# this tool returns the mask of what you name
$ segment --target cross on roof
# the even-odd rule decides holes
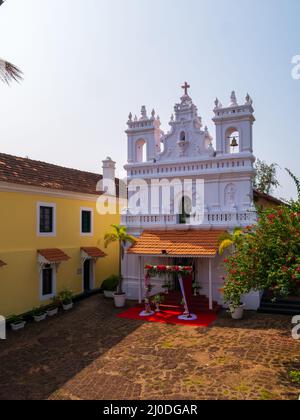
[[[184,89],[186,97],[188,94],[188,89],[191,87],[186,81],[182,87],[182,89]]]

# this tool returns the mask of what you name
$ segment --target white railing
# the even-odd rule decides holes
[[[139,227],[143,228],[152,227],[179,226],[189,225],[194,226],[228,226],[232,227],[239,226],[246,226],[255,224],[257,221],[257,215],[255,211],[229,212],[223,211],[225,212],[207,212],[202,215],[198,215],[187,220],[185,224],[180,223],[180,219],[179,215],[122,215],[122,224],[131,227]]]

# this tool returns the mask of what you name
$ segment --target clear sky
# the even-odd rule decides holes
[[[117,161],[119,174],[123,175],[122,168],[126,160],[126,123],[129,112],[139,113],[141,105],[146,105],[149,111],[154,107],[162,119],[163,129],[167,130],[174,104],[181,95],[180,85],[186,80],[192,85],[191,95],[205,123],[214,134],[212,119],[215,96],[224,104],[229,103],[230,92],[235,88],[238,99],[243,100],[248,91],[253,98],[257,121],[254,132],[255,155],[261,159],[279,164],[281,168],[289,167],[300,177],[300,82],[291,77],[292,57],[300,54],[300,0],[292,0],[64,0],[7,0],[0,8],[0,56],[20,66],[26,75],[22,85],[0,86],[0,151],[100,173],[102,160],[108,155]],[[275,194],[288,198],[295,195],[295,188],[283,171],[279,171],[282,186]]]

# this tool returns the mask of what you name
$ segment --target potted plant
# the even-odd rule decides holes
[[[33,311],[32,309],[31,314],[35,322],[40,322],[45,320],[47,316],[47,314],[44,308],[40,307],[41,308],[33,308]]]
[[[72,309],[74,305],[73,300],[74,295],[72,291],[67,290],[63,290],[58,296],[58,298],[62,306],[65,311],[68,311]]]
[[[104,281],[102,285],[102,289],[105,297],[108,298],[113,298],[118,286],[119,281],[119,277],[115,275],[113,275],[104,280]]]
[[[25,328],[26,323],[22,316],[13,315],[9,318],[8,322],[9,322],[11,327],[13,331],[18,331]]]
[[[245,305],[238,300],[237,302],[232,302],[229,306],[229,310],[233,319],[235,320],[239,320],[243,318]]]
[[[122,286],[123,281],[122,272],[122,261],[124,257],[125,253],[125,248],[128,243],[132,244],[136,242],[136,238],[135,238],[127,233],[127,228],[123,226],[119,225],[112,225],[113,231],[106,234],[104,238],[105,245],[106,249],[110,244],[114,243],[118,243],[119,249],[119,272],[117,290],[113,295],[116,308],[121,308],[125,306],[126,300],[126,293],[124,293]]]
[[[164,297],[162,295],[158,294],[153,297],[152,301],[155,305],[156,306],[156,310],[154,311],[159,312],[160,312],[160,304],[162,304],[164,300]]]
[[[58,314],[59,306],[59,302],[57,298],[56,297],[52,299],[52,303],[47,309],[47,316],[50,317],[56,316]]]
[[[224,296],[224,302],[229,305],[229,311],[233,319],[238,320],[242,319],[244,314],[245,305],[241,301],[241,297],[246,293],[246,289],[240,286],[236,286],[236,282],[231,282],[228,279],[223,288],[219,289]]]

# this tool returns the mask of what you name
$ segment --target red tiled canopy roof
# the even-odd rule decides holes
[[[96,247],[82,247],[81,250],[86,253],[89,257],[94,258],[103,258],[107,256],[102,250]]]
[[[1,260],[0,261],[0,268],[7,265],[6,263]]]
[[[168,231],[144,231],[141,236],[133,246],[128,251],[129,254],[156,256],[163,256],[162,251],[166,251],[168,256],[203,257],[214,257],[217,253],[219,245],[219,238],[225,232],[220,230],[199,230],[177,231],[172,230]]]
[[[64,253],[64,252],[59,249],[45,249],[43,250],[38,250],[38,254],[39,254],[44,258],[50,263],[58,263],[62,262],[67,261],[71,258]]]
[[[63,167],[47,163],[9,155],[0,153],[0,182],[4,182],[51,189],[55,190],[66,191],[88,194],[99,195],[101,191],[97,191],[97,185],[100,180],[102,180],[102,175]]]

